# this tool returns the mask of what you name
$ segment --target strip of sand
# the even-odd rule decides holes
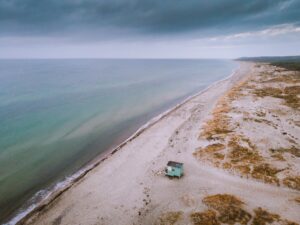
[[[191,224],[190,215],[194,212],[207,210],[207,205],[203,204],[202,200],[205,196],[223,193],[237,196],[245,202],[243,211],[257,207],[262,207],[273,213],[282,215],[289,220],[300,221],[299,211],[300,207],[292,200],[300,196],[298,191],[243,178],[207,164],[199,162],[193,154],[201,143],[199,136],[200,130],[209,117],[220,98],[237,83],[251,75],[255,69],[253,63],[242,63],[240,69],[231,77],[213,85],[204,92],[192,98],[146,129],[93,169],[40,211],[35,213],[29,218],[21,222],[27,224],[127,224]],[[184,176],[180,179],[170,179],[164,176],[163,170],[169,160],[184,162]]]

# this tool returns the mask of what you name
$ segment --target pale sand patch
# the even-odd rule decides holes
[[[273,213],[283,215],[288,219],[300,222],[300,206],[294,199],[299,196],[299,192],[286,188],[278,187],[251,180],[244,179],[199,162],[192,154],[201,143],[198,138],[200,129],[208,118],[218,99],[238,81],[253,71],[253,63],[243,63],[239,71],[229,78],[212,86],[203,93],[190,100],[155,124],[124,146],[117,152],[95,168],[79,181],[40,212],[30,218],[26,224],[111,224],[115,225],[146,224],[155,224],[168,216],[180,215],[176,224],[191,224],[189,216],[192,212],[206,210],[207,206],[201,202],[205,196],[221,193],[233,194],[241,198],[245,204],[245,209],[260,207],[264,208]],[[163,174],[164,167],[169,160],[184,162],[184,169],[185,175],[180,179],[168,179]]]

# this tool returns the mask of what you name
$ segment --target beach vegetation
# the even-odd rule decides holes
[[[280,215],[273,213],[271,213],[266,210],[260,207],[253,210],[255,214],[252,223],[252,225],[266,225],[271,224],[288,225],[299,225],[298,223],[284,219],[282,219]]]
[[[293,189],[300,190],[300,176],[287,176],[289,177],[285,177],[283,180],[283,184],[288,187]]]
[[[278,153],[274,153],[276,154],[273,154],[270,156],[278,161],[286,161],[282,154]]]
[[[257,150],[253,146],[248,139],[244,139],[244,141],[245,142],[246,142],[248,146],[242,146],[240,143],[243,139],[237,136],[233,136],[230,141],[229,140],[228,146],[230,150],[228,157],[229,158],[230,158],[232,163],[256,163],[262,160],[262,158],[259,154]],[[249,141],[245,141],[246,140],[248,140]]]
[[[254,94],[259,97],[264,97],[269,96],[277,98],[281,98],[281,97],[283,93],[282,89],[273,87],[263,87],[265,88],[258,89],[254,89]]]
[[[215,153],[214,152],[213,157],[217,159],[222,160],[225,158],[225,155],[221,153],[217,153],[219,152]]]
[[[293,84],[299,82],[300,80],[299,81],[300,75],[299,78],[293,74],[288,74],[290,75],[281,75],[267,79],[268,80],[262,81],[265,83],[280,83]]]
[[[154,224],[157,225],[174,225],[182,218],[183,212],[181,211],[169,211],[171,212],[166,212],[162,214],[161,215],[158,219],[157,223]]]
[[[194,225],[221,225],[221,224],[217,219],[217,215],[215,211],[209,209],[203,212],[195,212],[190,215],[191,220]]]
[[[215,144],[211,144],[203,148],[198,148],[194,153],[193,152],[194,156],[200,157],[203,157],[211,155],[215,153],[224,149],[225,147],[226,146],[220,143],[213,143]]]
[[[242,200],[237,197],[233,195],[227,194],[216,194],[204,197],[202,201],[208,208],[207,210],[200,212],[191,213],[190,218],[194,225],[215,225],[226,224],[230,225],[237,224],[245,225],[249,224],[254,225],[266,225],[270,224],[287,225],[300,225],[296,223],[283,218],[279,214],[271,213],[264,209],[260,207],[254,208],[252,213],[248,211],[244,208],[245,204]]]
[[[289,159],[288,154],[294,157],[300,157],[300,151],[297,141],[291,139],[285,131],[281,131],[281,135],[285,135],[284,139],[289,141],[292,145],[291,147],[280,147],[276,149],[268,149],[268,146],[258,145],[259,149],[250,139],[250,136],[240,132],[244,127],[243,121],[247,121],[246,127],[256,127],[259,122],[261,128],[265,124],[277,130],[279,127],[275,120],[279,121],[281,116],[285,117],[292,111],[297,110],[300,106],[300,86],[296,84],[300,81],[300,73],[288,71],[280,68],[275,68],[276,72],[273,67],[269,72],[260,72],[256,75],[248,78],[238,84],[225,94],[218,102],[212,114],[212,118],[205,123],[199,138],[206,139],[210,144],[203,148],[198,148],[194,154],[202,160],[206,160],[216,167],[222,168],[231,172],[235,172],[245,177],[260,180],[264,182],[278,185],[282,184],[291,188],[299,189],[299,182],[297,177],[289,176],[294,166],[287,163]],[[288,106],[291,110],[284,107],[275,107],[267,110],[260,107],[257,109],[249,110],[237,101],[241,98],[247,90],[249,97],[254,101],[258,101],[259,98],[269,97],[281,99],[283,105]],[[283,168],[277,168],[276,164],[271,164],[275,161],[279,162],[281,166],[287,165]],[[266,119],[267,111],[273,119]],[[289,124],[293,123],[297,126],[296,121],[291,119]],[[261,145],[267,141],[262,140]]]
[[[251,170],[251,169],[249,165],[238,165],[233,168],[237,169],[241,174],[245,175],[250,174]]]
[[[257,96],[260,97],[272,97],[282,99],[284,100],[285,104],[286,105],[294,109],[299,109],[300,105],[300,98],[297,96],[300,95],[300,86],[291,86],[289,87],[285,87],[284,89],[272,87],[266,87],[258,89],[255,89],[253,93]]]
[[[224,169],[227,169],[228,170],[232,168],[232,164],[228,162],[226,162],[222,164]]]
[[[282,61],[274,62],[270,63],[275,66],[284,68],[288,70],[299,71],[300,71],[300,63],[298,59],[297,61],[283,62]]]
[[[208,140],[220,139],[224,139],[224,135],[225,136],[233,131],[230,127],[229,121],[230,119],[228,115],[226,115],[231,109],[226,99],[221,99],[214,110],[212,114],[213,118],[206,123],[203,128],[203,130],[200,136],[205,138]]]
[[[277,177],[277,173],[278,173],[283,170],[280,170],[274,167],[267,163],[261,163],[263,164],[255,165],[254,165],[251,175],[253,178],[262,180],[266,182],[267,183],[274,183],[278,185],[279,185],[279,180]]]
[[[280,217],[279,215],[270,213],[266,210],[263,209],[259,207],[260,208],[254,209],[255,216],[254,216],[252,224],[255,225],[265,225],[270,224],[276,221],[277,222],[279,221]]]
[[[241,206],[245,203],[240,200],[240,199],[232,195],[228,194],[215,194],[217,195],[212,195],[208,196],[203,199],[203,203],[209,207],[210,207],[216,210],[222,210],[228,207],[233,205],[234,206],[240,207]]]
[[[202,151],[200,152],[210,153],[214,153],[224,149],[225,147],[226,146],[220,143],[216,143],[209,145],[202,149],[198,149]]]
[[[244,225],[248,224],[252,216],[245,210],[242,207],[244,204],[241,200],[236,197],[232,195],[226,194],[216,194],[218,195],[214,195],[208,196],[203,199],[203,203],[209,207],[209,208],[214,209],[217,213],[217,220],[223,224],[236,224],[236,223]]]
[[[282,148],[274,149],[270,149],[270,152],[273,153],[281,154],[288,153],[296,157],[300,157],[300,149],[295,147],[296,146],[293,146],[289,148]]]

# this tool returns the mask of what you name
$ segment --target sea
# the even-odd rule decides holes
[[[194,95],[215,82],[229,76],[238,67],[237,63],[231,60],[211,59],[0,59],[0,223],[14,224],[52,191],[60,185],[70,181],[73,175],[82,170],[101,155],[117,146],[153,117],[157,116],[178,104],[188,97]]]

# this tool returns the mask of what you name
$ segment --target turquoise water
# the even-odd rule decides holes
[[[0,60],[0,222],[8,218],[22,206],[26,207],[26,203],[37,191],[47,188],[78,170],[101,153],[123,140],[149,119],[181,101],[188,96],[229,75],[237,65],[233,61],[223,60],[122,60],[86,59],[66,60]]]

